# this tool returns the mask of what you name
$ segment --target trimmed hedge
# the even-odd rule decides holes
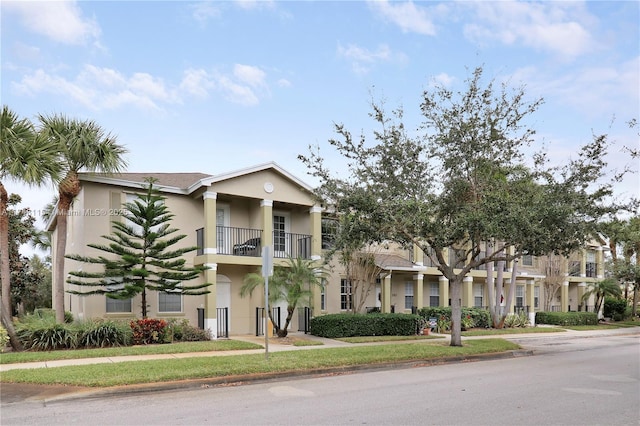
[[[583,325],[597,325],[598,321],[597,314],[593,312],[537,312],[535,318],[536,324],[545,324],[566,326]]]
[[[468,317],[472,320],[473,324],[471,327],[484,328],[490,328],[492,324],[490,313],[488,310],[480,308],[474,308],[462,307],[462,318]],[[430,318],[439,318],[444,317],[446,321],[451,321],[451,307],[426,307],[418,310],[418,314],[427,320]]]
[[[353,337],[358,336],[405,335],[415,335],[424,323],[422,317],[418,315],[393,313],[375,314],[361,314],[345,313],[343,314],[331,314],[315,317],[310,320],[310,331],[312,335],[329,338]]]

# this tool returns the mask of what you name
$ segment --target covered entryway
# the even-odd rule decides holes
[[[230,322],[231,289],[231,280],[225,275],[218,274],[216,278],[216,298],[217,330],[217,338],[222,338],[220,337],[229,338]]]

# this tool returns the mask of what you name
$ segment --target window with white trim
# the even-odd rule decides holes
[[[182,294],[176,291],[174,292],[158,292],[158,312],[166,313],[169,312],[182,312]]]
[[[534,289],[534,308],[539,308],[540,291],[540,287],[539,286],[535,286]]]
[[[429,302],[429,306],[431,307],[435,307],[439,306],[439,283],[431,283],[430,285]]]
[[[106,313],[131,313],[131,298],[127,299],[118,299],[107,297],[105,295],[106,303]],[[112,283],[106,286],[106,290],[111,291],[124,290],[124,285],[121,278],[111,278],[110,280]]]
[[[342,278],[341,281],[341,310],[348,310],[352,309],[352,288],[350,280]]]
[[[106,301],[106,313],[131,313],[131,299],[114,299],[109,297],[105,297]]]
[[[413,282],[409,281],[405,281],[405,309],[412,309],[413,305],[414,295],[414,287]]]
[[[518,307],[523,307],[524,305],[524,297],[525,289],[524,285],[517,285],[516,288],[516,296],[515,300],[517,308]]]
[[[483,286],[481,283],[477,283],[473,285],[474,299],[474,307],[483,307]]]

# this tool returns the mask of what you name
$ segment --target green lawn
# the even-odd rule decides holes
[[[441,339],[441,336],[423,335],[417,336],[361,336],[338,338],[334,340],[342,341],[350,343],[368,343],[377,342],[400,341],[414,340],[437,339]]]
[[[492,329],[475,329],[467,331],[461,332],[461,336],[478,336],[501,335],[517,334],[534,333],[550,333],[565,332],[565,330],[561,328],[547,327],[529,327],[525,328],[514,328]]]
[[[409,361],[433,360],[448,357],[501,352],[518,349],[519,345],[497,338],[468,341],[461,347],[451,347],[446,342],[423,343],[410,343],[339,348],[326,348],[270,353],[268,361],[263,354],[226,356],[218,357],[198,357],[179,359],[147,361],[136,361],[116,363],[33,369],[19,369],[3,372],[0,381],[7,383],[23,383],[78,386],[103,387],[193,379],[201,379],[239,375],[303,371],[327,368]]]
[[[212,341],[192,342],[186,342],[167,344],[89,349],[65,350],[44,352],[36,351],[32,352],[4,353],[0,354],[0,364],[50,361],[52,360],[75,359],[118,356],[137,355],[182,353],[237,350],[256,349],[260,349],[264,347],[257,344],[235,340],[216,340]]]
[[[621,322],[609,323],[601,323],[597,325],[591,325],[569,326],[563,326],[564,328],[578,331],[593,330],[601,330],[623,328],[636,327],[640,326],[640,322],[636,321],[619,321]]]

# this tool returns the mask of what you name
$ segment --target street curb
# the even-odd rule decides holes
[[[367,372],[427,367],[465,362],[474,362],[515,358],[534,355],[533,350],[514,350],[504,352],[461,356],[376,364],[370,364],[324,368],[308,370],[238,375],[199,379],[192,379],[168,382],[129,385],[98,389],[90,388],[71,393],[63,394],[41,399],[44,402],[51,402],[63,400],[71,400],[101,398],[151,392],[166,392],[170,391],[231,386],[240,386],[255,383],[262,383],[287,379],[297,379],[354,374],[362,372]]]

